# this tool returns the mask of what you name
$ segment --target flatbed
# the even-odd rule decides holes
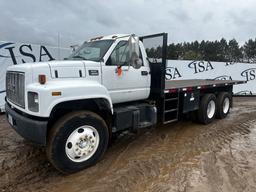
[[[220,87],[229,85],[233,85],[246,83],[246,81],[242,81],[226,80],[214,80],[206,79],[208,80],[202,79],[191,79],[189,80],[171,80],[165,81],[165,90],[176,90],[189,89],[187,88],[193,89],[197,89],[215,87]]]

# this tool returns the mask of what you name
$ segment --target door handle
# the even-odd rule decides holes
[[[141,71],[141,75],[144,76],[146,76],[150,73],[147,71]]]

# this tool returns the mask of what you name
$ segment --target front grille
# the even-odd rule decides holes
[[[14,103],[15,104],[23,108],[25,108],[25,88],[24,83],[25,85],[25,76],[23,72],[9,71],[8,71],[6,75],[6,93],[7,99]]]

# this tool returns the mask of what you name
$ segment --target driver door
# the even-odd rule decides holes
[[[145,99],[149,96],[150,90],[150,71],[149,67],[145,67],[145,62],[143,58],[140,53],[140,57],[143,62],[142,68],[136,69],[128,64],[128,59],[129,61],[128,54],[128,41],[119,41],[105,63],[102,67],[102,78],[103,84],[108,90],[110,94],[113,103],[119,103],[132,101]],[[121,66],[122,71],[120,75],[117,71],[118,66]]]

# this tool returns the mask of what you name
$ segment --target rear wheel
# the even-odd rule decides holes
[[[199,109],[197,113],[197,118],[200,123],[207,124],[211,123],[215,118],[216,110],[216,98],[214,94],[207,94],[203,96],[200,103]]]
[[[225,92],[221,92],[217,97],[217,109],[216,116],[218,119],[222,119],[226,117],[229,113],[231,105],[231,95],[229,93]]]
[[[64,116],[56,122],[50,131],[47,146],[47,155],[49,160],[56,168],[62,172],[67,173],[77,172],[78,171],[93,165],[97,163],[99,159],[103,156],[107,148],[109,138],[108,129],[105,122],[101,117],[96,114],[92,112],[84,111],[80,111],[78,112],[72,112]]]

